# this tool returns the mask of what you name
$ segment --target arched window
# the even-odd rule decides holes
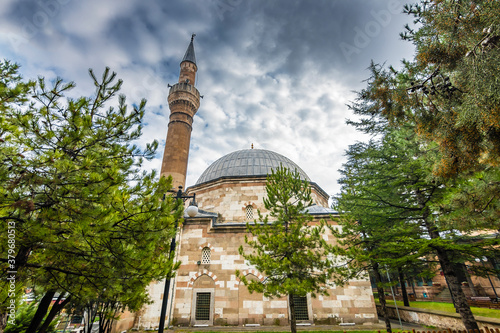
[[[245,210],[246,212],[246,220],[249,221],[253,221],[254,218],[253,209],[252,205],[248,205]]]
[[[211,254],[210,248],[206,247],[202,249],[202,254],[201,263],[204,264],[210,264]]]

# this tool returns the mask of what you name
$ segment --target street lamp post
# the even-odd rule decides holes
[[[165,282],[160,319],[158,332],[163,333],[167,306],[171,279],[167,277]],[[176,193],[175,198],[184,202],[187,199],[192,199],[189,206],[186,211],[189,217],[193,217],[197,215],[198,209],[195,199],[195,193],[191,196],[187,195],[182,192],[182,186],[179,186],[179,189]],[[175,232],[173,237],[171,241],[169,255],[173,255],[175,251],[176,245],[176,232]],[[178,222],[176,219],[175,224],[175,231],[177,231]]]

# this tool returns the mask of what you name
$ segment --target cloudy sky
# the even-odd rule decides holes
[[[77,83],[76,94],[90,96],[94,89],[87,70],[92,67],[99,74],[108,65],[124,80],[123,91],[129,103],[138,103],[142,97],[148,100],[144,135],[140,145],[155,139],[160,142],[157,158],[145,165],[147,169],[159,169],[165,141],[169,112],[166,101],[168,93],[167,84],[177,83],[180,62],[188,45],[192,33],[196,33],[195,43],[198,71],[196,86],[204,98],[194,121],[188,170],[187,185],[193,185],[204,170],[217,159],[232,151],[254,147],[275,151],[293,160],[331,196],[339,191],[338,170],[345,160],[344,152],[348,145],[365,138],[344,123],[351,115],[345,104],[354,99],[353,91],[361,89],[368,74],[367,68],[371,61],[399,66],[401,59],[413,57],[413,45],[399,40],[399,33],[411,18],[401,13],[405,0],[197,0],[1,0],[0,5],[0,57],[15,61],[21,65],[21,72],[25,78],[35,78],[40,75],[52,80],[58,76]]]

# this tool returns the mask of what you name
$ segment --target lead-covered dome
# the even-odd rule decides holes
[[[196,185],[214,180],[219,178],[257,176],[265,176],[271,173],[271,170],[277,168],[281,165],[291,170],[297,170],[301,178],[310,181],[306,173],[295,163],[286,157],[277,153],[268,150],[258,149],[244,149],[226,155],[217,160],[213,163],[205,170],[196,183]]]

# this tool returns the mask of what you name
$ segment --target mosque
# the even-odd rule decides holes
[[[158,328],[163,300],[167,296],[167,302],[165,326],[213,326],[232,325],[236,326],[289,325],[289,310],[287,298],[269,299],[258,293],[249,293],[246,287],[237,277],[234,271],[238,270],[251,279],[265,281],[265,276],[247,264],[238,251],[240,244],[245,246],[246,222],[257,218],[257,210],[266,212],[263,202],[267,174],[280,165],[299,172],[301,177],[309,182],[315,204],[307,209],[315,221],[326,220],[333,225],[337,224],[331,219],[337,213],[328,207],[328,194],[317,184],[295,163],[279,153],[262,149],[246,149],[229,153],[217,160],[206,169],[195,184],[184,189],[189,196],[195,194],[199,210],[196,216],[190,218],[186,213],[184,222],[177,232],[176,259],[182,263],[175,277],[171,280],[169,293],[164,293],[165,280],[150,285],[149,292],[153,302],[136,314],[135,325],[141,328]],[[162,176],[172,175],[174,189],[185,184],[193,119],[200,105],[200,94],[194,85],[197,69],[193,37],[180,64],[179,82],[170,87],[168,101],[171,112],[161,172]],[[350,323],[362,324],[378,322],[374,300],[369,279],[350,280],[348,285],[329,288],[329,296],[300,297],[295,300],[297,323],[304,325]],[[331,234],[325,233],[324,238],[330,242],[336,242]]]

